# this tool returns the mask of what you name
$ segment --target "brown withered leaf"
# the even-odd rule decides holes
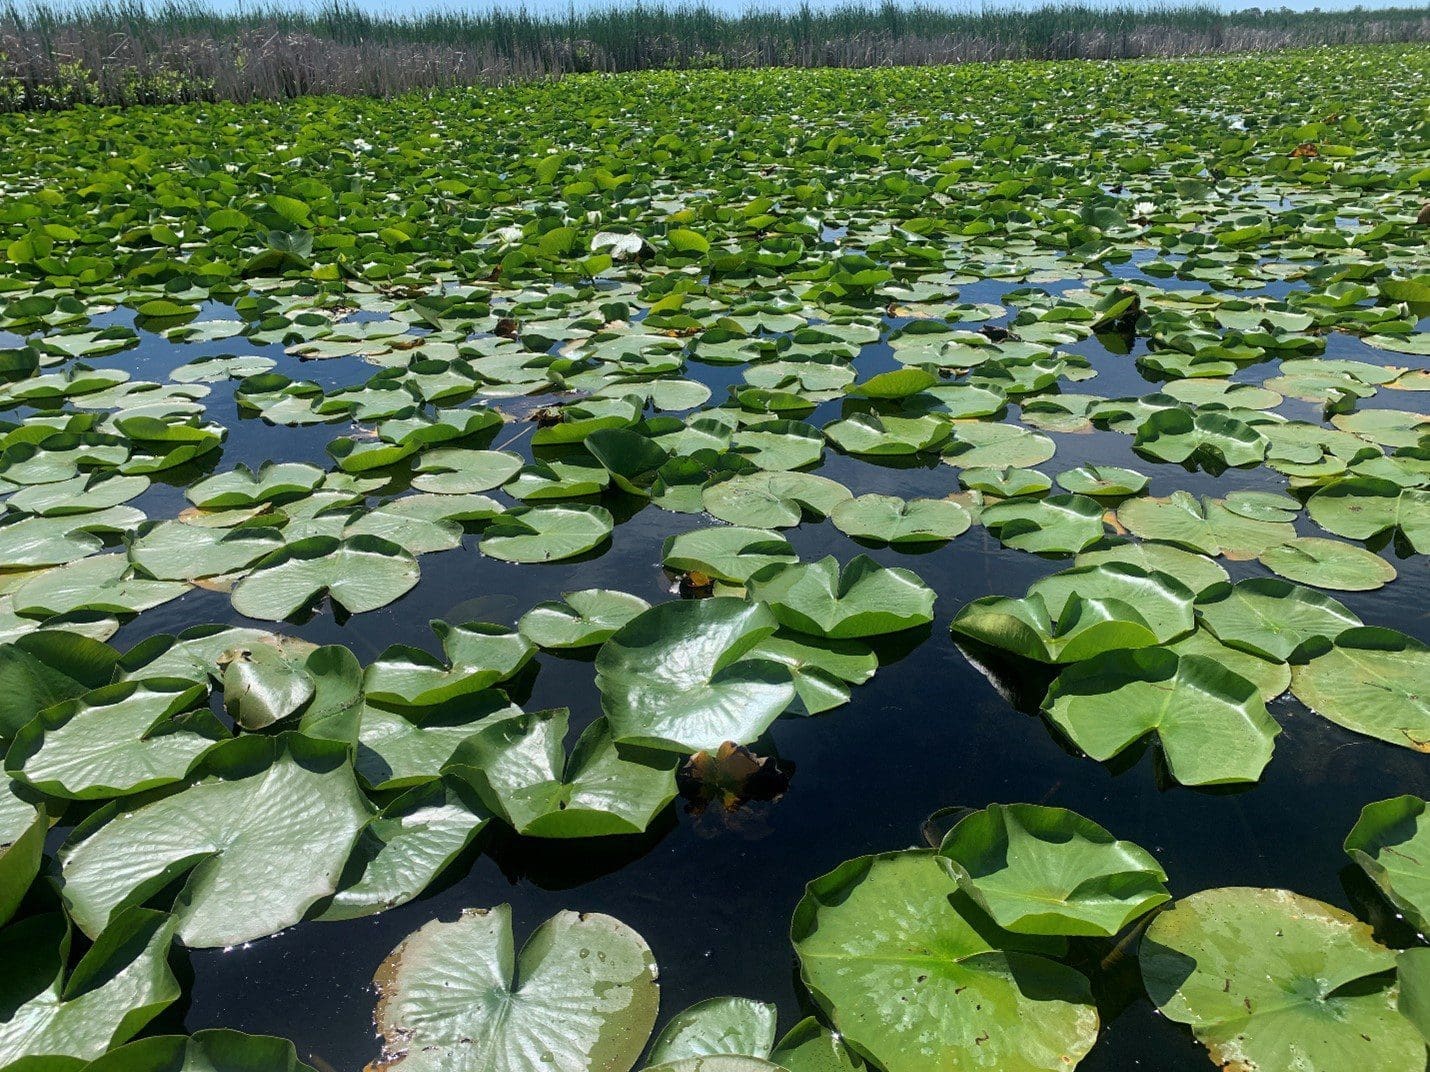
[[[1416,218],[1417,224],[1423,226],[1430,226],[1430,200],[1422,205]]]
[[[1305,142],[1297,146],[1289,155],[1293,158],[1312,158],[1319,157],[1320,153],[1315,143]]]
[[[689,757],[677,773],[677,787],[688,802],[688,810],[698,814],[711,804],[718,804],[727,811],[734,811],[749,801],[775,801],[786,792],[794,772],[793,763],[758,755],[746,747],[725,741],[715,752],[701,751]]]

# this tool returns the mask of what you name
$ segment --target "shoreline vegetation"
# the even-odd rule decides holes
[[[695,4],[640,3],[537,16],[524,10],[438,11],[399,17],[373,15],[341,0],[314,7],[242,6],[235,12],[219,11],[198,0],[173,0],[160,4],[103,0],[82,5],[11,5],[0,11],[0,111],[54,109],[80,105],[165,104],[196,100],[246,101],[323,94],[389,96],[400,93],[553,78],[575,73],[669,69],[912,66],[1002,60],[1119,59],[1265,51],[1358,43],[1430,42],[1430,10],[1424,6],[1340,11],[1245,10],[1228,12],[1206,5],[1154,6],[1070,6],[962,11],[933,6],[856,3],[830,9],[751,10],[732,16]]]

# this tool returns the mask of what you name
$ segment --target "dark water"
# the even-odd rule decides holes
[[[939,808],[1025,801],[1070,807],[1151,851],[1165,867],[1174,896],[1226,885],[1284,887],[1366,914],[1384,911],[1351,870],[1339,846],[1365,803],[1403,792],[1430,794],[1424,756],[1354,735],[1312,715],[1288,695],[1270,706],[1284,729],[1263,780],[1255,786],[1206,792],[1163,783],[1152,749],[1108,766],[1069,753],[1037,717],[1015,709],[1002,694],[1037,693],[1041,682],[985,676],[949,639],[948,623],[965,602],[990,594],[1020,594],[1031,581],[1069,563],[1008,550],[977,526],[950,544],[917,555],[873,548],[874,559],[916,570],[939,595],[932,629],[884,642],[879,673],[847,705],[819,718],[784,717],[758,746],[796,765],[788,795],[734,812],[689,813],[679,801],[642,839],[542,843],[496,831],[460,860],[435,891],[384,915],[342,923],[309,923],[241,949],[190,953],[194,978],[187,1007],[167,1016],[170,1026],[190,1031],[215,1025],[286,1036],[320,1069],[356,1070],[379,1053],[371,1024],[373,971],[402,937],[433,918],[453,919],[461,908],[512,902],[519,942],[552,913],[564,908],[613,914],[646,937],[661,966],[663,1018],[705,997],[733,993],[778,1003],[783,1031],[809,1010],[786,929],[806,882],[853,856],[920,844],[922,823]],[[420,584],[396,604],[338,625],[329,611],[288,630],[317,642],[345,643],[365,662],[396,641],[435,649],[427,620],[514,622],[531,604],[577,588],[612,586],[657,602],[671,596],[658,560],[665,536],[709,521],[607,497],[620,523],[607,550],[587,562],[515,566],[480,556],[471,537],[457,550],[422,557]],[[1208,1058],[1185,1030],[1160,1018],[1141,993],[1132,959],[1103,971],[1096,966],[1104,947],[1079,949],[1103,1005],[1103,1037],[1080,1067],[1090,1072],[1202,1070]],[[1040,468],[1051,475],[1087,462],[1127,465],[1152,475],[1151,494],[1284,488],[1284,478],[1266,468],[1208,476],[1134,456],[1129,435],[1052,433],[1059,453]],[[294,458],[329,463],[323,447],[345,427],[276,428],[237,415],[229,383],[219,383],[206,401],[207,415],[231,430],[218,467]],[[142,347],[104,360],[159,381],[173,365],[214,353],[268,353],[283,373],[332,385],[362,381],[375,370],[354,358],[306,362],[238,340],[176,347],[146,333]],[[1395,627],[1426,640],[1430,584],[1423,558],[1398,560],[1399,579],[1377,593],[1335,595],[1371,624]],[[528,709],[570,706],[574,733],[601,713],[590,659],[541,654],[528,696],[514,696]],[[958,489],[957,470],[945,465],[891,469],[831,452],[820,471],[860,493],[942,496]],[[210,621],[240,623],[226,596],[197,590],[126,625],[114,642],[122,648],[150,634]],[[1092,359],[1099,376],[1067,389],[1116,397],[1153,391],[1126,355],[1113,355],[1093,340],[1068,348]],[[787,532],[803,559],[856,554],[850,540],[824,521]],[[156,518],[183,508],[183,489],[156,483],[137,504]],[[1327,354],[1402,365],[1417,362],[1335,336]],[[873,344],[858,359],[860,378],[894,365],[886,345]],[[740,371],[691,363],[686,373],[722,390]],[[1418,396],[1383,390],[1365,405],[1415,409]],[[963,289],[963,301],[998,300],[1008,287],[988,284]],[[1315,407],[1288,400],[1279,413],[1316,420]],[[1234,579],[1266,572],[1256,563],[1231,563]],[[1256,381],[1274,374],[1274,361],[1239,376]],[[818,425],[839,413],[836,401],[807,419]],[[524,435],[508,448],[531,453]],[[531,426],[509,424],[501,439]]]

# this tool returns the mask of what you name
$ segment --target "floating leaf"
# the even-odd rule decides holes
[[[490,719],[456,749],[446,768],[472,785],[485,805],[525,836],[566,838],[641,833],[675,796],[674,764],[666,754],[616,744],[604,718],[592,723],[580,736],[567,759],[564,752],[569,712],[564,708]]]
[[[71,938],[69,921],[61,914],[35,915],[0,931],[0,958],[8,968],[0,982],[0,1005],[8,1015],[0,1024],[0,1065],[14,1069],[77,1068],[130,1038],[179,997],[181,990],[167,963],[175,928],[174,919],[161,913],[135,908],[118,915],[73,968],[68,967]]]
[[[963,817],[945,837],[938,851],[940,861],[959,885],[1002,929],[1025,934],[1114,936],[1133,920],[1170,899],[1165,887],[1166,874],[1149,853],[1129,842],[1115,840],[1103,827],[1069,810],[1030,804],[992,805]]]
[[[662,561],[667,569],[688,574],[699,574],[731,584],[742,585],[755,573],[769,565],[794,562],[798,559],[788,540],[774,531],[736,526],[718,526],[687,531],[667,538],[662,553]]]
[[[570,505],[517,508],[500,515],[490,523],[483,534],[480,545],[483,554],[506,561],[521,563],[548,562],[571,558],[593,550],[608,539],[614,527],[614,519],[603,507]]]
[[[1042,499],[1016,499],[985,506],[979,519],[1006,546],[1021,550],[1042,553],[1076,553],[1099,541],[1104,536],[1103,507],[1093,499],[1082,495],[1053,495]]]
[[[1370,928],[1338,909],[1285,890],[1226,888],[1195,893],[1156,918],[1143,937],[1139,961],[1150,999],[1169,1019],[1189,1025],[1217,1065],[1330,1072],[1354,1068],[1377,1072],[1412,1072],[1425,1062],[1425,1043],[1413,1026],[1396,1011],[1394,986],[1384,974],[1395,966],[1394,954],[1373,942]]]
[[[705,510],[715,517],[734,525],[765,529],[789,527],[799,524],[806,510],[820,516],[827,516],[842,502],[852,497],[847,488],[830,479],[806,473],[784,472],[767,473],[762,472],[736,476],[707,486],[701,496]]]
[[[1179,655],[1165,648],[1150,647],[1131,651],[1109,651],[1065,669],[1050,688],[1043,706],[1048,717],[1080,748],[1097,761],[1107,761],[1150,733],[1155,733],[1172,777],[1185,786],[1257,781],[1269,760],[1280,728],[1267,712],[1256,686],[1210,658],[1199,655]]]
[[[326,597],[348,614],[366,613],[398,599],[416,584],[420,573],[414,556],[399,546],[376,536],[360,535],[342,539],[331,536],[313,536],[294,541],[263,560],[236,586],[232,594],[234,609],[248,617],[276,621],[288,618]]]
[[[1346,629],[1335,636],[1334,642],[1305,662],[1292,667],[1292,692],[1314,712],[1350,730],[1422,752],[1430,752],[1430,648],[1395,630],[1366,627]]]
[[[85,1067],[85,1072],[205,1072],[211,1070],[226,1072],[316,1072],[311,1066],[299,1061],[293,1044],[287,1040],[268,1036],[250,1035],[226,1029],[208,1029],[195,1032],[193,1036],[161,1036],[148,1038],[119,1047]]]
[[[560,602],[549,601],[537,604],[520,618],[518,628],[522,636],[539,647],[549,650],[580,649],[600,645],[629,621],[649,608],[650,604],[637,596],[610,589],[586,589],[564,594]]]
[[[385,1042],[380,1068],[397,1072],[443,1069],[452,1072],[474,1072],[489,1062],[513,1072],[535,1072],[552,1064],[595,1072],[629,1072],[644,1048],[657,1014],[658,994],[654,957],[640,935],[611,917],[595,913],[559,912],[535,931],[518,956],[514,955],[509,904],[490,909],[466,909],[454,922],[432,921],[407,937],[382,964],[374,978],[380,995],[374,1020]]]
[[[364,677],[364,690],[369,700],[388,705],[421,707],[436,705],[485,690],[517,673],[532,657],[536,649],[524,635],[505,627],[476,622],[455,626],[436,620],[429,623],[442,647],[446,662],[421,649],[405,645],[392,645],[367,667]]]
[[[1259,556],[1261,563],[1273,572],[1292,581],[1342,591],[1364,591],[1379,588],[1397,576],[1394,566],[1376,554],[1355,545],[1316,537],[1299,537],[1268,549]]]
[[[1177,491],[1167,498],[1136,498],[1123,503],[1117,510],[1118,521],[1132,533],[1145,539],[1163,541],[1194,551],[1213,556],[1223,555],[1235,559],[1256,557],[1270,548],[1296,538],[1294,525],[1286,521],[1273,522],[1254,519],[1232,511],[1223,503],[1211,498],[1198,499],[1185,492]]]
[[[1430,849],[1430,821],[1425,818],[1426,802],[1417,796],[1404,795],[1366,805],[1344,843],[1344,851],[1372,880],[1386,897],[1421,934],[1430,931],[1430,875],[1422,863]]]
[[[621,742],[682,751],[712,750],[726,742],[749,743],[757,739],[796,696],[789,672],[782,664],[752,655],[752,650],[777,629],[778,620],[770,608],[726,596],[700,600],[667,602],[651,608],[620,629],[603,645],[596,659],[597,683],[614,738]]]
[[[1097,1037],[1098,1018],[1084,977],[1042,954],[1059,952],[1058,939],[1015,935],[999,929],[940,867],[931,851],[908,851],[853,859],[810,883],[795,912],[791,930],[803,981],[848,1045],[889,1072],[926,1072],[928,1068],[986,1065],[1007,1072],[1036,1072],[1075,1065],[1088,1051]]]
[[[190,682],[160,679],[113,684],[41,711],[34,720],[20,730],[5,758],[6,773],[51,797],[89,799],[115,797],[180,782],[213,744],[229,735],[207,710],[191,710],[207,690]]]
[[[775,1042],[776,1010],[774,1005],[736,997],[718,997],[702,1001],[670,1018],[652,1043],[647,1060],[653,1065],[707,1056],[728,1055],[762,1058],[769,1056]]]
[[[78,829],[61,851],[62,895],[71,917],[91,937],[111,926],[122,911],[182,877],[188,876],[174,914],[180,938],[193,947],[226,947],[275,933],[299,921],[314,903],[335,892],[343,866],[372,809],[358,789],[345,747],[289,734],[274,738],[246,736],[209,750],[200,769],[201,779],[179,793],[109,814]]]
[[[470,788],[456,778],[439,778],[414,787],[390,802],[363,830],[345,866],[339,889],[316,917],[323,920],[349,919],[379,913],[412,900],[440,875],[471,844],[492,817]]]
[[[898,546],[951,540],[967,530],[973,522],[967,510],[957,503],[942,499],[920,499],[904,500],[894,496],[871,494],[843,501],[835,508],[831,516],[834,526],[851,537]]]
[[[935,594],[912,571],[881,566],[867,556],[857,555],[842,570],[833,555],[811,564],[771,565],[750,578],[748,588],[752,598],[770,607],[782,625],[808,635],[837,639],[857,638],[895,632],[932,622]]]
[[[1222,643],[1268,659],[1286,663],[1305,642],[1317,639],[1333,640],[1344,631],[1361,625],[1361,620],[1336,600],[1307,588],[1274,578],[1252,578],[1235,584],[1223,583],[1203,591],[1197,598],[1197,616]]]

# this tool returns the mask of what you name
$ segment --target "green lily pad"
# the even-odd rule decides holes
[[[1132,541],[1117,543],[1081,552],[1073,562],[1078,567],[1114,562],[1121,562],[1136,566],[1147,572],[1159,572],[1175,578],[1195,594],[1216,583],[1228,580],[1227,571],[1213,559],[1202,554],[1167,544]]]
[[[289,734],[274,738],[248,736],[216,746],[205,756],[197,783],[168,797],[103,814],[78,829],[61,851],[62,897],[71,917],[91,937],[111,927],[121,911],[187,875],[174,915],[181,940],[193,947],[226,947],[273,934],[299,921],[313,904],[336,891],[344,862],[373,809],[359,791],[345,746]],[[243,913],[232,910],[235,903],[246,905]]]
[[[1123,503],[1117,510],[1117,519],[1127,530],[1144,539],[1161,541],[1204,554],[1235,559],[1253,558],[1296,537],[1295,527],[1288,521],[1263,521],[1234,512],[1220,501],[1210,498],[1200,500],[1181,490],[1166,498],[1135,498]]]
[[[959,885],[1002,929],[1025,934],[1112,936],[1156,906],[1171,899],[1165,888],[1166,874],[1150,853],[1129,842],[1119,841],[1099,825],[1067,809],[1028,804],[992,805],[963,817],[944,838],[937,857]]]
[[[853,1049],[888,1072],[924,1072],[931,1067],[995,1067],[1002,1072],[1038,1072],[1077,1064],[1097,1038],[1098,1018],[1085,977],[1042,954],[1058,954],[1060,939],[1017,935],[999,929],[944,871],[931,851],[907,851],[853,859],[810,883],[795,912],[790,934],[800,961],[802,979],[836,1030]]]
[[[1214,410],[1191,411],[1180,407],[1152,413],[1138,429],[1134,441],[1134,449],[1147,456],[1164,461],[1201,465],[1213,469],[1253,465],[1261,461],[1267,453],[1267,441],[1253,426]]]
[[[1371,879],[1386,897],[1421,934],[1430,931],[1430,874],[1422,863],[1430,849],[1430,821],[1425,818],[1426,802],[1412,794],[1367,804],[1344,842],[1344,851]]]
[[[0,956],[8,968],[0,982],[0,1006],[8,1014],[0,1024],[0,1066],[17,1069],[79,1068],[130,1038],[181,996],[181,989],[167,963],[175,929],[174,918],[158,912],[135,908],[118,915],[73,968],[68,966],[71,943],[70,922],[59,913],[33,916],[0,931]]]
[[[1379,588],[1395,579],[1397,572],[1394,566],[1383,558],[1361,547],[1339,541],[1315,537],[1298,537],[1285,543],[1268,549],[1259,556],[1261,563],[1273,572],[1287,579],[1308,585],[1342,591],[1365,591]]]
[[[12,918],[39,871],[43,857],[44,843],[49,824],[46,808],[16,794],[16,784],[5,778],[0,780],[0,927]]]
[[[879,635],[911,628],[932,622],[935,594],[912,572],[898,567],[883,567],[867,556],[857,555],[842,570],[833,555],[814,563],[769,566],[751,577],[747,587],[752,598],[770,607],[782,625],[807,635],[836,639],[847,639]]]
[[[1368,627],[1347,629],[1337,635],[1332,643],[1303,664],[1292,666],[1292,693],[1314,712],[1347,729],[1421,752],[1430,752],[1430,649],[1416,640],[1394,630]]]
[[[480,544],[481,551],[488,556],[510,562],[523,563],[551,562],[575,557],[597,548],[609,538],[615,523],[609,511],[599,506],[565,505],[516,508],[496,517],[484,531]]]
[[[972,525],[972,517],[960,504],[944,499],[916,499],[906,500],[893,496],[870,494],[843,501],[834,510],[830,517],[836,528],[854,538],[891,544],[895,546],[948,541],[965,532]]]
[[[129,559],[150,577],[162,580],[189,580],[235,573],[246,569],[261,559],[283,547],[284,539],[276,529],[266,528],[217,529],[175,521],[160,521],[143,526],[129,549]]]
[[[944,450],[944,462],[963,468],[988,467],[997,468],[1030,468],[1050,459],[1057,452],[1053,440],[1048,436],[1013,425],[996,423],[959,421],[955,423],[953,440]]]
[[[20,731],[5,758],[6,773],[53,798],[100,799],[130,794],[180,782],[209,748],[229,735],[207,709],[192,710],[206,692],[203,686],[179,680],[156,679],[112,684],[42,711]]]
[[[358,742],[355,764],[358,775],[366,785],[375,790],[392,790],[422,784],[437,778],[459,745],[489,721],[521,712],[500,690],[491,689],[481,693],[463,695],[448,703],[427,707],[386,710],[374,704],[364,705],[359,718]]]
[[[1392,977],[1382,977],[1395,966],[1394,954],[1374,942],[1369,928],[1345,912],[1285,890],[1226,888],[1203,891],[1183,900],[1154,920],[1142,940],[1140,959],[1143,981],[1153,1002],[1169,1019],[1188,1025],[1217,1065],[1330,1072],[1354,1068],[1374,1072],[1413,1072],[1425,1063],[1425,1043],[1411,1023],[1397,1012]]]
[[[833,480],[807,473],[787,472],[761,472],[734,476],[706,486],[702,494],[704,509],[713,516],[734,525],[765,529],[791,527],[799,524],[806,510],[818,516],[827,516],[841,503],[853,497],[848,489]]]
[[[144,1039],[121,1046],[85,1067],[85,1072],[315,1072],[312,1066],[298,1060],[294,1044],[285,1039],[252,1035],[226,1029],[208,1029],[195,1032],[193,1036],[159,1036]]]
[[[1098,542],[1104,535],[1103,506],[1090,497],[1076,494],[1064,494],[1038,499],[1014,499],[985,506],[980,517],[981,522],[1006,546],[1037,553],[1077,553]]]
[[[750,654],[780,624],[769,607],[726,596],[700,600],[667,602],[651,608],[622,627],[603,645],[596,659],[597,684],[614,739],[620,742],[690,752],[715,749],[728,740],[745,745],[756,740],[796,697],[789,671],[782,664]]]
[[[650,607],[642,598],[624,592],[608,589],[585,589],[564,594],[561,601],[549,601],[536,604],[518,621],[518,631],[531,643],[548,650],[566,650],[586,648],[600,645],[629,621]]]
[[[842,1037],[834,1033],[813,1017],[807,1017],[792,1028],[777,1043],[770,1055],[771,1060],[789,1072],[862,1072],[866,1067],[863,1061],[849,1050]]]
[[[432,706],[485,690],[517,673],[534,656],[535,646],[523,634],[502,626],[476,622],[455,626],[436,619],[429,624],[442,647],[445,660],[409,645],[394,645],[383,652],[365,671],[363,684],[366,695],[372,701],[391,706]]]
[[[374,978],[380,997],[374,1019],[384,1042],[383,1068],[396,1072],[477,1072],[491,1062],[512,1072],[537,1072],[556,1063],[593,1072],[630,1072],[655,1022],[658,1000],[655,960],[643,938],[615,918],[595,913],[559,912],[535,931],[519,955],[514,955],[509,904],[491,909],[467,909],[455,922],[432,921],[406,938],[383,963]],[[483,1039],[481,1048],[472,1046],[471,1039]]]
[[[1221,583],[1198,594],[1196,610],[1199,619],[1224,644],[1268,659],[1287,662],[1305,642],[1320,639],[1333,640],[1346,630],[1360,626],[1362,621],[1339,602],[1319,592],[1276,578],[1252,578],[1235,584]]]
[[[382,912],[412,900],[441,875],[484,829],[492,815],[472,790],[460,780],[448,777],[431,780],[398,796],[367,824],[348,858],[337,891],[316,916],[322,920],[352,919]]]
[[[775,531],[737,526],[716,526],[687,531],[667,538],[662,553],[662,561],[665,567],[675,572],[690,574],[698,573],[729,584],[742,585],[755,573],[772,564],[797,562],[797,556],[787,539]]]
[[[1114,466],[1089,464],[1065,471],[1056,478],[1059,486],[1072,493],[1086,496],[1103,497],[1121,497],[1139,494],[1148,486],[1149,478],[1133,469]]]
[[[232,591],[234,609],[251,618],[277,621],[289,618],[325,597],[351,615],[375,610],[401,597],[417,583],[420,571],[415,558],[400,546],[375,536],[360,535],[342,539],[331,536],[312,536],[292,542],[261,561]]]
[[[768,659],[785,665],[789,670],[796,692],[795,709],[811,715],[823,713],[851,700],[851,685],[863,684],[872,678],[878,667],[878,659],[868,646],[858,641],[822,639],[798,634],[778,633],[761,641],[752,653],[755,657]]]
[[[1255,685],[1264,702],[1269,703],[1286,692],[1291,682],[1292,668],[1284,663],[1265,659],[1256,655],[1224,645],[1207,629],[1200,628],[1166,646],[1180,656],[1196,655],[1205,657],[1222,664],[1225,668]]]
[[[641,833],[676,795],[673,760],[668,754],[615,744],[605,719],[595,720],[579,737],[568,759],[563,751],[570,712],[564,708],[490,719],[456,749],[446,769],[471,784],[485,805],[525,836],[564,838]]]
[[[1336,535],[1357,540],[1368,540],[1388,531],[1400,534],[1419,553],[1430,554],[1430,490],[1401,487],[1391,481],[1372,477],[1349,477],[1320,489],[1306,502],[1308,513],[1317,524]]]
[[[1044,713],[1081,749],[1099,762],[1111,759],[1150,733],[1155,733],[1171,776],[1183,785],[1209,785],[1256,781],[1269,761],[1280,726],[1271,718],[1256,686],[1219,663],[1202,655],[1181,655],[1160,646],[1128,651],[1109,651],[1066,668],[1053,683],[1044,702]]]
[[[718,997],[701,1001],[671,1018],[653,1041],[647,1059],[653,1065],[710,1056],[727,1055],[761,1058],[768,1058],[775,1043],[776,1009],[774,1005],[738,997]]]

